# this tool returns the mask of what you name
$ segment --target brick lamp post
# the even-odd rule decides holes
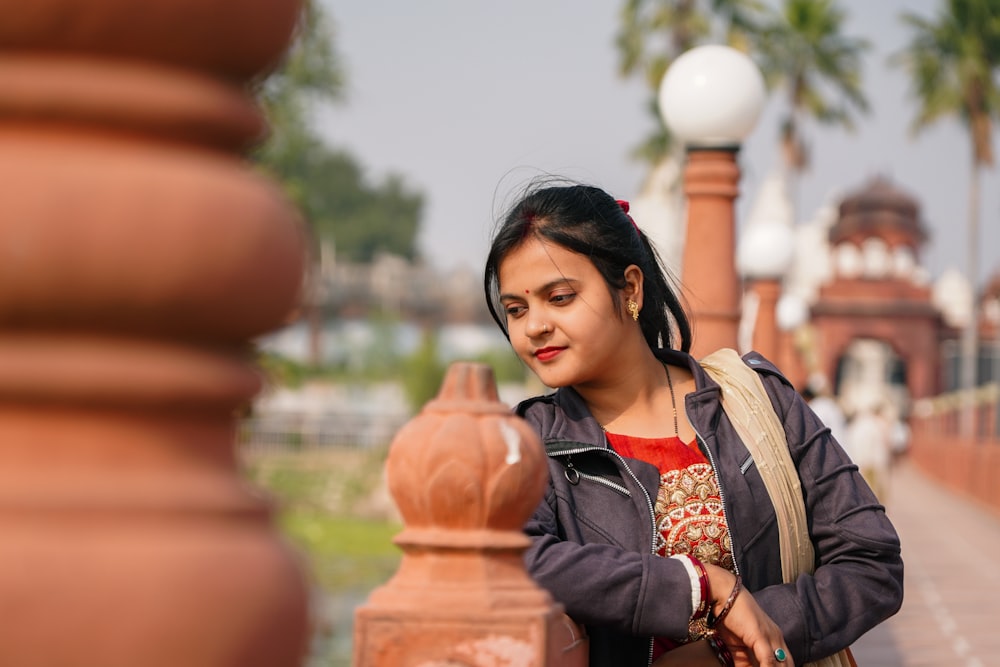
[[[801,295],[786,291],[779,297],[775,310],[779,341],[779,353],[775,362],[792,384],[798,388],[804,387],[808,381],[810,373],[817,370],[815,343],[812,339],[814,334],[809,325],[809,305]]]
[[[698,358],[721,347],[737,347],[741,291],[735,264],[735,225],[734,202],[737,196],[740,173],[736,158],[741,142],[754,128],[765,101],[764,81],[759,69],[745,54],[726,46],[708,45],[689,50],[675,60],[664,75],[659,90],[659,106],[665,125],[686,145],[687,159],[684,171],[684,192],[687,198],[686,235],[682,257],[681,283],[690,311],[694,333],[692,352]]]
[[[794,238],[790,203],[785,195],[783,174],[778,173],[769,177],[761,187],[759,198],[744,227],[738,246],[737,267],[744,277],[747,303],[753,304],[752,312],[743,312],[744,323],[750,333],[750,347],[777,364],[782,354],[782,340],[777,318],[777,306],[782,290],[782,282],[794,259]]]

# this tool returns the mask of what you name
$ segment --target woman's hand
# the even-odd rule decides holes
[[[716,627],[719,637],[726,645],[733,657],[735,665],[755,667],[794,667],[794,662],[785,644],[781,630],[767,614],[762,610],[749,592],[743,590],[736,597],[729,610],[719,621]],[[735,575],[723,568],[705,564],[714,601],[713,614],[719,614],[736,583]],[[785,661],[779,661],[775,653],[780,649]]]
[[[664,654],[653,663],[651,667],[720,667],[720,660],[706,640],[699,640],[675,648]],[[734,661],[733,664],[739,667],[755,667],[759,664],[748,649],[743,646],[727,646]],[[791,664],[787,660],[785,664]]]

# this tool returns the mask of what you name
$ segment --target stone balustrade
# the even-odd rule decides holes
[[[916,402],[910,422],[911,432],[910,456],[924,472],[958,494],[978,501],[1000,513],[1000,486],[996,481],[1000,476],[1000,424],[997,419],[1000,408],[1000,386],[989,384],[969,392],[954,392]],[[971,408],[973,412],[971,436],[962,436],[963,411]]]

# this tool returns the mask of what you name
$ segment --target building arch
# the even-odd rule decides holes
[[[847,417],[865,409],[876,411],[884,404],[888,404],[895,415],[904,415],[908,413],[912,402],[909,383],[909,367],[906,359],[892,341],[874,338],[856,337],[834,356],[835,369],[832,386]]]
[[[886,342],[905,370],[905,384],[910,397],[915,399],[935,395],[940,391],[940,361],[939,346],[942,327],[942,316],[932,302],[932,294],[919,266],[919,251],[927,238],[917,201],[882,177],[877,177],[857,192],[841,200],[837,221],[829,230],[830,250],[837,256],[853,256],[855,249],[870,248],[870,260],[879,266],[855,267],[849,263],[836,264],[833,276],[819,290],[817,299],[810,309],[816,344],[817,369],[834,383],[838,371],[838,364],[854,340],[868,339]],[[902,257],[907,261],[893,262],[894,257]]]

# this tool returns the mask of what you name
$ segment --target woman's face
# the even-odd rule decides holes
[[[500,297],[506,318],[512,348],[546,386],[553,387],[599,383],[620,371],[614,363],[626,337],[624,328],[635,325],[630,318],[623,318],[616,309],[604,279],[588,258],[557,245],[530,237],[501,262],[498,273]]]

